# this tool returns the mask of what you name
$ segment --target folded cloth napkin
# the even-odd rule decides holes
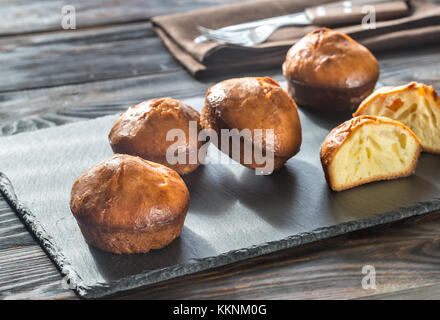
[[[191,74],[198,77],[262,69],[282,64],[288,49],[306,34],[317,28],[316,26],[286,27],[277,30],[266,42],[254,47],[245,47],[209,42],[196,44],[193,40],[200,34],[196,27],[198,25],[214,29],[236,24],[303,11],[305,8],[335,1],[315,0],[261,0],[215,7],[177,14],[156,17],[152,19],[153,27],[171,52],[187,69]],[[433,3],[422,0],[411,0],[410,5],[411,9],[409,15],[402,18],[385,21],[376,21],[376,29],[366,29],[360,24],[351,26],[339,27],[334,29],[347,34],[373,51],[410,46],[415,46],[427,43],[440,43],[440,7]]]

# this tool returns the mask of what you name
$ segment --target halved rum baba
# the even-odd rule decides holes
[[[384,87],[376,91],[363,101],[353,116],[368,115],[385,116],[395,120],[401,122],[410,128],[417,136],[420,140],[423,148],[423,151],[440,154],[440,99],[433,87],[422,83],[412,82],[406,85],[393,87]]]
[[[322,166],[328,183],[332,190],[339,191],[347,189],[374,181],[394,179],[407,176],[414,172],[421,150],[420,140],[410,129],[401,123],[385,117],[367,116],[359,116],[345,122],[331,131],[322,144],[320,153]]]

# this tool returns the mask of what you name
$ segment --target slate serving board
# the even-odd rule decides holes
[[[349,117],[345,115],[320,114],[300,111],[303,133],[303,142],[300,153],[289,161],[282,169],[270,176],[256,176],[254,172],[236,163],[204,165],[184,178],[191,193],[191,204],[181,237],[165,248],[144,254],[118,255],[104,252],[87,245],[69,209],[70,191],[74,180],[88,168],[112,155],[106,135],[117,116],[111,116],[38,131],[0,138],[0,189],[14,209],[40,242],[43,247],[81,297],[94,298],[222,265],[310,242],[440,209],[440,157],[423,153],[415,175],[404,179],[370,184],[339,193],[331,192],[325,182],[319,159],[319,148],[324,138],[331,129]],[[200,110],[203,104],[203,97],[183,101]],[[219,151],[211,145],[207,156],[217,158]]]

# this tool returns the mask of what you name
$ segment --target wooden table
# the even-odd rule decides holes
[[[169,54],[151,28],[148,18],[155,15],[187,10],[230,2],[218,0],[202,1],[94,0],[86,1],[48,0],[44,1],[2,0],[0,16],[0,135],[9,135],[92,118],[118,112],[137,102],[150,98],[164,95],[183,98],[204,94],[208,86],[219,79],[196,81]],[[267,299],[436,298],[440,298],[440,212],[427,215],[283,251],[119,294],[113,298],[182,299]],[[0,298],[13,299],[77,299],[75,293],[63,287],[62,276],[0,195]],[[413,48],[377,54],[381,69],[380,82],[387,85],[401,84],[414,80],[429,83],[440,89],[440,43],[422,48]],[[61,30],[61,6],[73,3],[77,14],[77,30]],[[363,289],[361,285],[363,265],[373,265],[377,271],[376,289]],[[282,79],[278,68],[258,73]]]

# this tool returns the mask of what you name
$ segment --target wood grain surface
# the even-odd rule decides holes
[[[76,28],[95,27],[93,26],[129,23],[135,21],[144,21],[154,16],[186,11],[217,5],[226,4],[245,0],[141,0],[92,0],[88,1],[80,0],[40,0],[36,1],[22,0],[1,0],[0,35],[6,35],[30,33],[59,30],[61,28],[62,14],[61,16],[63,6],[69,5],[74,6],[77,18],[76,23]]]
[[[193,9],[232,1],[144,1],[140,0],[118,1],[77,1],[78,31],[60,31],[59,13],[63,4],[76,1],[41,1],[7,0],[2,3],[0,26],[0,103],[0,135],[8,135],[78,121],[118,112],[132,104],[151,97],[169,95],[178,98],[203,95],[209,85],[221,79],[196,81],[172,58],[152,31],[149,23],[143,20],[153,15]],[[319,242],[161,283],[115,296],[109,298],[182,299],[200,298],[207,299],[348,299],[365,298],[402,299],[440,299],[440,212]],[[62,280],[61,275],[0,195],[0,299],[76,299],[75,295]],[[440,90],[440,45],[377,53],[381,68],[380,84],[395,85],[414,80],[428,83]],[[361,286],[363,265],[374,265],[377,273],[377,289],[364,291]],[[263,73],[280,80],[280,70],[268,70]]]

